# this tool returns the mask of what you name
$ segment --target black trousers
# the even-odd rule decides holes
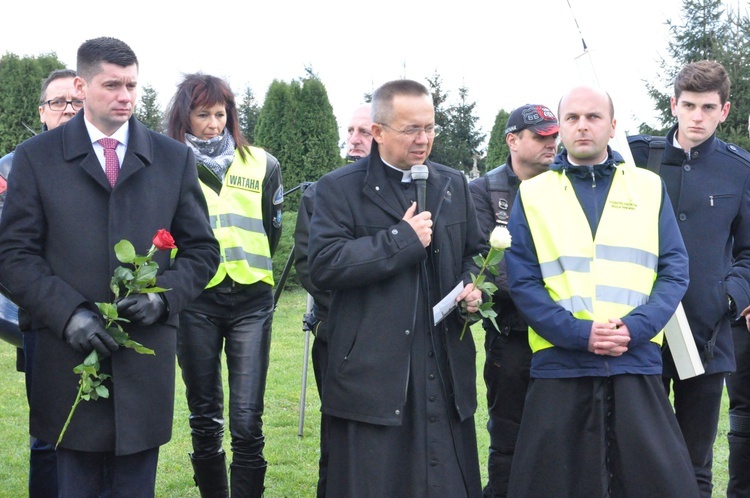
[[[314,327],[315,335],[311,353],[314,373],[316,384],[320,399],[322,400],[322,387],[328,363],[328,350],[327,337],[328,321],[318,321]],[[321,412],[320,429],[320,443],[319,476],[317,486],[317,498],[323,498],[326,494],[326,485],[328,469],[328,444],[331,419],[330,415]]]
[[[745,498],[750,497],[750,332],[747,330],[744,319],[732,328],[737,366],[737,370],[727,376],[726,382],[729,399],[729,430],[728,434],[729,450],[729,480],[727,488],[727,498]]]
[[[150,498],[155,497],[155,485],[159,448],[158,447],[129,455],[115,456],[113,452],[83,452],[61,448],[57,450],[59,498],[99,498],[104,493],[111,493],[111,497]]]
[[[725,373],[714,374],[706,374],[683,380],[667,377],[662,377],[667,395],[673,390],[673,401],[675,414],[686,443],[702,498],[711,498],[713,488],[712,479],[713,447],[718,429],[724,385]],[[664,362],[672,361],[671,355],[664,355]],[[673,368],[669,371],[677,371]]]
[[[488,482],[483,491],[484,498],[506,497],[512,460],[518,436],[529,380],[530,363],[532,354],[528,342],[528,334],[526,330],[513,330],[508,334],[499,333],[493,328],[485,331],[485,348],[486,356],[484,368],[484,379],[487,390],[487,399],[489,416],[487,427],[490,437],[488,464]]]
[[[229,424],[234,464],[249,468],[265,468],[266,462],[263,456],[264,440],[262,429],[262,418],[270,349],[273,302],[272,287],[264,283],[257,283],[235,292],[203,292],[180,316],[180,324],[177,336],[177,355],[186,389],[194,454],[195,458],[205,458],[221,453],[224,433],[224,396],[221,370],[222,352],[226,355],[229,390]]]
[[[58,496],[57,478],[57,460],[54,444],[35,438],[31,436],[29,466],[29,498],[42,498]],[[27,398],[29,400],[33,378],[34,364],[33,360],[37,331],[32,329],[23,333],[24,368],[26,384]]]

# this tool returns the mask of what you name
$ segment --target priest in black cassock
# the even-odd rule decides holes
[[[474,419],[476,405],[475,346],[470,332],[460,339],[465,313],[477,312],[482,293],[471,285],[471,273],[479,273],[471,258],[484,249],[466,179],[461,172],[427,160],[436,134],[433,100],[425,86],[411,80],[397,80],[382,85],[372,96],[373,145],[369,156],[325,175],[318,181],[310,230],[309,257],[310,276],[317,287],[333,291],[329,333],[329,362],[323,390],[323,412],[332,416],[327,497],[481,497],[481,487]],[[426,204],[418,210],[416,181],[412,183],[411,172],[413,165],[427,165]],[[433,307],[446,297],[457,306],[436,324]]]

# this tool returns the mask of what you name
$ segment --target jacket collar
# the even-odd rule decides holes
[[[393,183],[387,176],[385,170],[388,166],[381,159],[377,142],[373,142],[370,155],[360,161],[366,161],[367,172],[364,182],[363,193],[377,205],[388,212],[397,219],[403,218],[404,213],[393,187]],[[437,216],[444,197],[447,193],[447,184],[449,180],[434,165],[431,161],[427,160],[425,164],[429,169],[429,175],[427,181],[427,210],[433,214],[433,223]]]
[[[67,123],[62,129],[63,157],[65,161],[72,162],[81,157],[80,166],[101,185],[107,189],[111,189],[101,164],[95,154],[90,139],[84,120],[84,111],[82,110]],[[150,139],[148,129],[132,115],[129,121],[129,136],[127,149],[124,158],[117,184],[121,183],[137,171],[153,162],[153,145]]]
[[[682,149],[673,145],[675,135],[678,129],[678,124],[675,124],[667,134],[664,156],[662,163],[669,165],[677,165],[681,166],[685,161],[696,160],[714,150],[716,139],[716,134],[715,132],[707,139],[702,143],[688,151]]]
[[[505,166],[505,172],[507,179],[508,185],[512,187],[520,185],[520,180],[514,170],[512,164],[512,159],[509,153]]]
[[[512,165],[510,154],[506,161],[506,163],[491,170],[486,173],[485,176],[498,175],[504,175],[506,180],[507,185],[511,187],[516,187],[520,184],[520,180],[514,171]]]
[[[581,165],[573,165],[569,162],[568,157],[567,150],[563,149],[556,157],[554,163],[550,166],[550,170],[574,176],[590,178],[593,170],[593,173],[597,179],[607,176],[611,176],[618,165],[625,161],[617,151],[612,150],[610,146],[607,146],[608,156],[603,163],[591,166]]]

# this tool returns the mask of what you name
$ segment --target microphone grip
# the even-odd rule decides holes
[[[417,213],[425,212],[426,206],[426,179],[420,179],[415,181],[416,190],[417,198]]]
[[[427,180],[429,176],[429,168],[425,165],[413,165],[411,168],[411,176],[416,188],[417,198],[417,212],[420,213],[426,210],[426,196]]]

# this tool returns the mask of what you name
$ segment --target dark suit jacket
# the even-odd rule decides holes
[[[0,229],[0,283],[20,307],[30,314],[33,328],[39,330],[34,359],[35,369],[30,402],[30,433],[43,440],[56,441],[75,397],[79,378],[72,369],[84,359],[63,340],[63,329],[77,306],[112,301],[109,283],[114,269],[120,265],[112,249],[119,240],[129,239],[139,255],[146,253],[158,228],[171,231],[179,251],[170,267],[170,252],[157,252],[155,259],[159,265],[158,286],[171,289],[165,295],[169,310],[167,319],[148,328],[124,325],[131,338],[155,350],[156,356],[142,355],[124,347],[102,363],[102,371],[113,374],[109,398],[80,403],[60,446],[81,451],[113,451],[124,456],[166,443],[171,437],[174,391],[175,333],[178,313],[201,292],[218,266],[218,247],[209,224],[205,201],[198,183],[194,155],[185,145],[149,130],[134,118],[130,120],[129,142],[117,183],[111,188],[90,142],[82,111],[66,125],[33,137],[17,147]]]
[[[384,425],[400,425],[403,417],[409,371],[410,350],[418,305],[416,291],[420,281],[420,266],[428,255],[413,229],[403,220],[404,212],[379,156],[377,144],[373,144],[371,155],[325,175],[317,183],[310,231],[309,268],[312,283],[319,288],[333,290],[329,321],[329,363],[324,385],[323,412],[337,417]],[[471,258],[484,249],[466,179],[459,171],[428,161],[427,210],[432,213],[433,224],[432,257],[438,295],[432,296],[431,308],[461,281],[471,283],[470,272],[479,273]],[[462,420],[472,416],[476,408],[476,349],[470,332],[459,341],[463,320],[455,310],[435,328],[445,336],[456,410]]]

